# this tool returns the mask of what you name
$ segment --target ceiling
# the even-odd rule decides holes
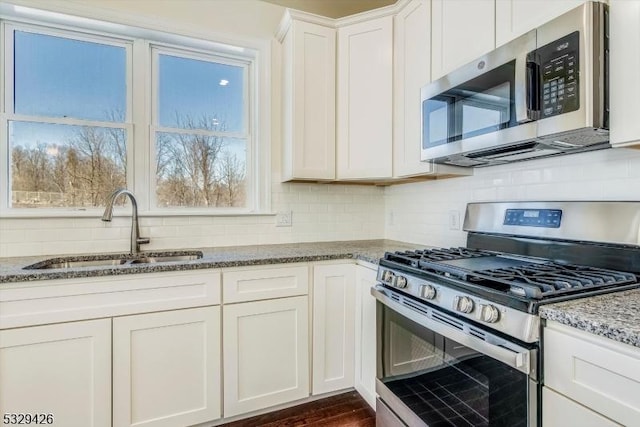
[[[395,0],[262,0],[285,7],[299,10],[324,16],[332,18],[337,18],[350,15],[369,10],[393,4],[397,1]]]

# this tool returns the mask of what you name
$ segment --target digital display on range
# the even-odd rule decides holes
[[[561,224],[562,214],[562,210],[556,209],[506,209],[503,225],[534,227],[555,228],[559,228]]]

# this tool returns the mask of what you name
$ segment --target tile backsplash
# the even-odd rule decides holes
[[[461,230],[450,230],[450,215],[459,213],[461,225],[464,218],[466,202],[487,201],[571,200],[640,200],[640,150],[624,149],[605,150],[476,169],[473,176],[430,182],[409,184],[387,188],[385,192],[385,238],[436,246],[459,246],[465,244],[466,234]]]
[[[292,227],[276,227],[275,215],[253,216],[202,216],[140,217],[141,235],[151,237],[151,244],[142,246],[142,250],[168,249],[320,241],[376,239],[384,238],[384,201],[382,188],[356,185],[341,185],[280,183],[275,178],[272,187],[272,207],[274,212],[292,211]],[[0,257],[110,252],[128,252],[131,226],[130,216],[115,217],[111,223],[102,222],[98,217],[92,218],[0,219]]]

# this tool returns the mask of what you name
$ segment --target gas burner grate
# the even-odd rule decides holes
[[[431,265],[430,262],[447,261],[462,259],[474,258],[497,255],[495,253],[482,250],[459,247],[455,248],[440,248],[408,251],[386,252],[384,259],[415,268],[430,269]]]
[[[461,247],[456,248],[442,249],[436,249],[421,251],[421,259],[424,261],[428,260],[431,261],[447,261],[461,259],[475,258],[495,255],[495,253],[476,249],[472,249]]]
[[[482,271],[474,271],[466,279],[477,284],[485,285],[489,282],[495,281],[506,284],[511,286],[510,292],[519,295],[539,299],[546,297],[596,288],[636,283],[637,279],[634,274],[585,266],[563,265],[549,262],[542,264],[530,264],[525,266],[504,268]]]

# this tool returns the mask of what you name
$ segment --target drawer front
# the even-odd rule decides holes
[[[591,427],[620,427],[622,426],[583,406],[544,386],[543,391],[543,427],[566,427],[570,426]]]
[[[269,268],[263,268],[223,272],[223,303],[233,303],[296,296],[308,294],[309,282],[309,270],[307,265],[297,266],[284,266]]]
[[[545,385],[589,408],[623,425],[637,425],[640,418],[640,349],[590,334],[549,321],[544,331],[544,364]]]
[[[8,289],[0,289],[0,329],[105,317],[220,304],[220,271],[203,270],[198,272],[170,272],[120,276],[59,280],[26,283],[24,287],[15,287]]]

